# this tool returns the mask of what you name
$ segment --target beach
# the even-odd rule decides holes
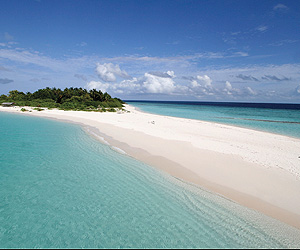
[[[115,150],[126,154],[168,173],[181,180],[194,183],[240,204],[258,211],[300,229],[300,198],[299,194],[300,186],[300,139],[259,131],[215,123],[189,119],[170,117],[146,113],[140,111],[130,105],[125,105],[126,112],[108,112],[102,113],[96,112],[49,110],[38,111],[25,107],[33,112],[21,112],[19,107],[0,107],[0,111],[12,112],[22,114],[55,119],[80,124],[87,132],[101,141],[110,144]]]

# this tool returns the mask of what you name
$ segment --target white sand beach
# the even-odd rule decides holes
[[[140,112],[130,105],[126,105],[127,112],[108,113],[75,111],[49,110],[26,112],[21,112],[19,107],[0,107],[0,111],[14,112],[26,115],[59,119],[65,121],[79,123],[94,136],[98,134],[113,146],[118,148],[135,158],[149,164],[185,181],[192,182],[245,206],[252,208],[300,229],[300,139],[226,125],[195,120],[162,116]]]

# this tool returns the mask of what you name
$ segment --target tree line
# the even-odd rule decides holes
[[[112,98],[107,92],[103,93],[102,91],[94,89],[88,91],[88,90],[81,88],[66,88],[62,90],[58,88],[51,88],[47,87],[47,88],[37,90],[33,93],[28,92],[26,93],[16,90],[10,91],[8,95],[0,95],[0,103],[7,102],[14,102],[18,106],[29,106],[38,107],[57,108],[65,110],[84,110],[105,111],[107,110],[112,111],[116,108],[122,108],[124,103],[121,99],[117,98]]]

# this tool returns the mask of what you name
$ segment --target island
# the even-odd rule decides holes
[[[100,90],[93,89],[88,91],[88,90],[81,88],[66,88],[62,90],[58,88],[52,88],[46,87],[46,88],[37,90],[33,93],[28,92],[26,93],[16,90],[10,91],[8,95],[0,95],[0,103],[4,105],[1,106],[8,106],[12,105],[19,106],[27,106],[41,108],[39,107],[49,108],[47,109],[55,108],[63,110],[88,111],[104,112],[108,111],[110,112],[114,112],[118,109],[122,110],[123,106],[125,102],[118,98],[113,98],[106,92],[104,93]],[[27,111],[24,108],[23,111]]]

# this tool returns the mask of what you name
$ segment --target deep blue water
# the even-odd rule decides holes
[[[200,188],[176,179],[130,157],[118,153],[89,136],[80,126],[51,120],[14,114],[0,113],[0,248],[273,248],[300,247],[300,231],[254,211],[250,210]]]
[[[127,103],[139,108],[143,111],[156,114],[193,119],[215,122],[237,126],[264,131],[280,134],[293,137],[300,138],[300,104],[256,103],[238,103],[204,102],[179,102],[147,101],[127,101]]]

